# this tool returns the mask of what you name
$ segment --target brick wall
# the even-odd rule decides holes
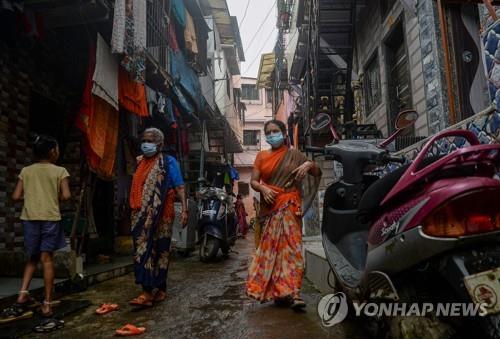
[[[22,251],[23,246],[22,227],[18,219],[21,205],[13,203],[10,196],[14,189],[20,169],[25,166],[26,162],[31,160],[31,150],[28,144],[28,122],[30,89],[33,81],[26,71],[27,53],[20,50],[15,52],[4,44],[0,44],[0,251]]]
[[[33,90],[55,101],[65,109],[75,110],[75,99],[81,96],[60,80],[60,78],[81,76],[76,69],[72,75],[62,75],[61,68],[57,70],[53,66],[57,59],[53,50],[20,39],[17,46],[9,46],[0,40],[0,254],[5,253],[11,254],[16,253],[23,254],[23,231],[19,216],[22,207],[22,203],[14,203],[10,198],[15,186],[20,170],[32,162],[32,151],[30,147],[29,132],[29,116],[31,95]],[[79,166],[77,163],[74,169],[79,170]],[[75,156],[79,157],[79,149]],[[77,174],[71,177],[78,178]],[[75,58],[75,62],[79,60]]]

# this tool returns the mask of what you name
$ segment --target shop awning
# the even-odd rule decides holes
[[[271,76],[274,71],[275,67],[275,53],[269,53],[267,54],[263,54],[261,57],[258,76],[258,81],[257,83],[259,87],[271,88],[273,85]]]

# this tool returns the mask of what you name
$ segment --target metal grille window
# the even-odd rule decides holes
[[[380,68],[379,61],[377,56],[374,56],[365,69],[364,82],[365,101],[366,107],[366,114],[371,113],[381,102],[381,91]]]
[[[273,100],[273,91],[270,89],[266,89],[266,104],[272,104]]]
[[[258,146],[260,142],[260,130],[245,130],[244,133],[244,145],[247,146]]]
[[[147,2],[147,51],[163,68],[167,69],[167,40],[168,42],[167,33],[168,32],[167,25],[167,16],[168,4],[166,0],[151,0]]]
[[[259,100],[259,93],[258,89],[256,85],[247,84],[243,84],[242,87],[242,99],[245,100]]]

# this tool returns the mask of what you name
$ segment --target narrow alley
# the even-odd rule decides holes
[[[139,291],[134,286],[134,276],[129,275],[103,283],[89,289],[83,293],[72,295],[65,299],[80,300],[92,300],[92,306],[67,318],[65,328],[53,334],[53,338],[103,338],[112,337],[119,326],[130,323],[147,328],[146,334],[140,338],[317,338],[324,337],[339,338],[364,338],[356,326],[347,322],[329,329],[322,327],[316,309],[317,304],[322,295],[305,279],[302,296],[307,303],[306,313],[296,313],[289,309],[276,307],[272,303],[258,304],[245,296],[244,287],[249,259],[251,255],[253,243],[250,236],[247,240],[240,240],[227,260],[220,257],[218,262],[206,264],[201,262],[195,253],[188,258],[177,257],[171,264],[168,281],[168,300],[150,309],[135,311],[127,303]],[[100,317],[94,314],[95,309],[103,302],[114,302],[120,304],[120,310]]]

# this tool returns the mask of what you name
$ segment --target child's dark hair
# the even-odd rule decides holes
[[[58,146],[57,140],[51,136],[43,135],[35,135],[33,143],[33,152],[36,160],[46,160],[50,158],[50,151]]]
[[[275,120],[270,120],[265,123],[264,128],[264,132],[266,132],[268,126],[271,124],[277,125],[283,134],[284,135],[286,135],[287,130],[286,125],[282,121],[274,119]]]

